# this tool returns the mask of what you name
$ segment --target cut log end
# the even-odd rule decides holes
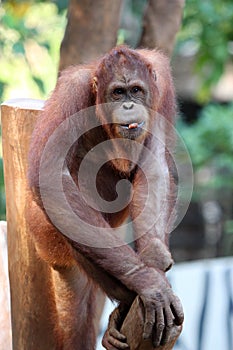
[[[140,301],[139,297],[137,297],[131,307],[125,319],[121,328],[121,333],[125,335],[127,339],[127,343],[129,344],[131,350],[169,350],[173,349],[174,345],[178,338],[182,330],[182,326],[174,326],[172,330],[171,338],[170,338],[169,342],[162,346],[155,348],[153,347],[151,339],[143,340],[143,330],[144,320],[143,311],[143,307]]]

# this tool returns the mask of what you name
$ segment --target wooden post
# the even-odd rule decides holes
[[[29,232],[25,218],[26,210],[26,202],[27,184],[26,180],[27,166],[27,157],[30,138],[37,115],[43,105],[42,101],[36,100],[25,100],[21,99],[8,101],[2,105],[1,110],[4,172],[6,196],[8,246],[9,272],[11,297],[11,312],[13,344],[13,350],[55,350],[52,320],[49,310],[48,300],[46,296],[50,285],[50,271],[47,265],[37,257],[33,243],[30,238]]]
[[[145,341],[142,336],[143,334],[143,327],[144,323],[143,308],[140,302],[139,296],[137,297],[131,307],[125,319],[121,329],[121,333],[127,337],[127,342],[130,346],[130,350],[169,350],[173,349],[174,345],[180,334],[183,326],[173,326],[171,338],[166,345],[155,348],[152,345],[151,339]]]

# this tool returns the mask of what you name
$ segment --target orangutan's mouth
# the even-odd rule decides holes
[[[139,122],[132,122],[134,123],[126,124],[120,124],[120,127],[124,128],[122,129],[130,130],[134,130],[134,131],[140,128],[142,128],[145,123],[143,122],[137,123]]]

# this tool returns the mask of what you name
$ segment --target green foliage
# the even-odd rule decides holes
[[[65,22],[65,14],[62,10],[67,1],[58,1],[57,4],[51,2],[13,1],[5,1],[0,9],[0,102],[12,97],[22,97],[45,98],[53,88],[57,77],[57,66],[59,58],[59,47],[64,32]]]
[[[211,89],[219,80],[224,70],[226,63],[233,60],[233,4],[232,0],[186,0],[186,4],[184,13],[183,26],[178,36],[177,50],[181,50],[187,54],[196,54],[196,62],[195,69],[201,78],[202,84],[197,97],[202,102],[208,101],[210,97]]]
[[[198,121],[192,125],[187,125],[183,122],[179,121],[178,125],[178,129],[181,134],[190,153],[194,168],[197,171],[204,167],[208,167],[214,170],[206,186],[222,189],[220,188],[227,188],[233,190],[233,164],[232,160],[233,152],[233,103],[232,103],[228,105],[209,104],[205,107],[200,114]]]

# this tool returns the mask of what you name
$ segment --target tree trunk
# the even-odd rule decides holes
[[[141,39],[138,46],[152,49],[157,48],[161,49],[164,53],[170,56],[172,52],[174,44],[176,34],[179,29],[182,17],[182,12],[185,0],[149,0],[148,5],[145,12],[143,20],[143,29]]]
[[[64,37],[61,46],[59,71],[70,65],[86,63],[92,61],[112,48],[116,44],[117,32],[119,24],[120,11],[122,0],[113,0],[115,1],[103,0],[94,1],[88,0],[70,0],[68,12],[68,21]]]

